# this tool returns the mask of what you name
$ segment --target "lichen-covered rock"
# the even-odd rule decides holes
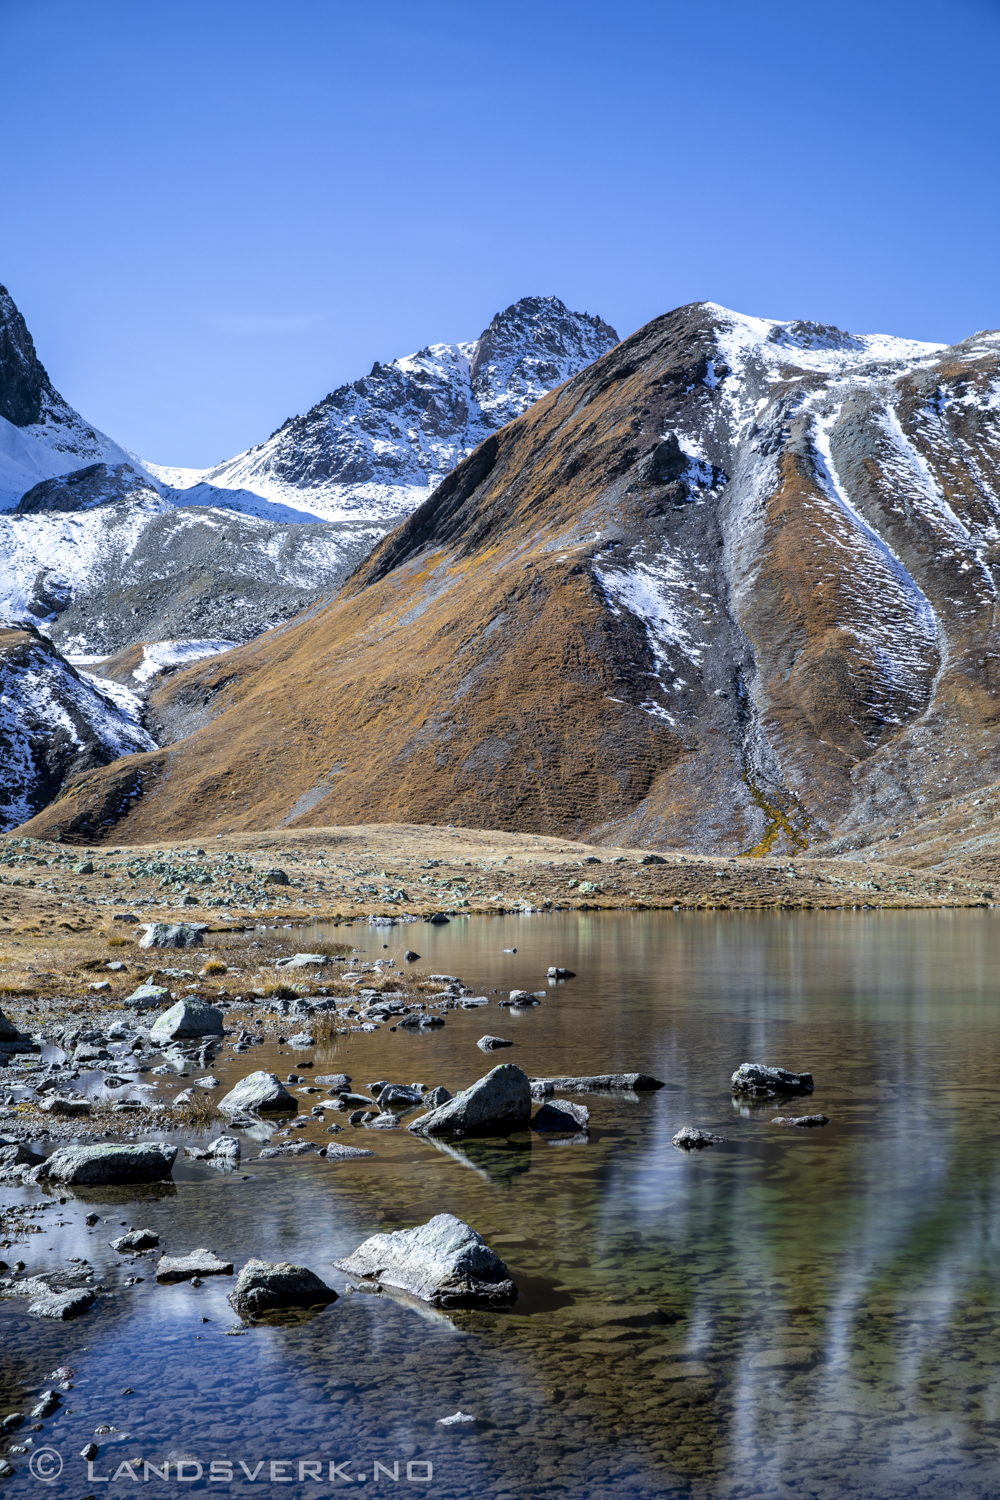
[[[230,1304],[241,1318],[254,1318],[271,1311],[297,1307],[306,1308],[327,1305],[337,1300],[338,1294],[307,1267],[286,1263],[273,1263],[252,1259],[240,1271],[235,1288],[229,1295]]]
[[[165,987],[146,982],[140,985],[125,999],[124,1004],[139,1010],[144,1010],[160,1006],[170,1000],[170,991]]]
[[[478,1131],[487,1132],[525,1127],[531,1120],[531,1097],[529,1081],[523,1070],[513,1064],[501,1064],[446,1102],[413,1122],[408,1128],[415,1133],[432,1135],[443,1134],[465,1135]]]
[[[121,1145],[102,1144],[60,1147],[50,1155],[38,1170],[39,1179],[68,1185],[111,1184],[161,1180],[169,1178],[178,1148],[158,1141]]]
[[[228,1114],[270,1112],[298,1112],[298,1101],[284,1086],[275,1074],[261,1070],[249,1074],[241,1080],[219,1101],[218,1108]]]
[[[349,1256],[334,1263],[339,1269],[363,1285],[396,1289],[439,1307],[509,1307],[518,1293],[507,1267],[475,1230],[452,1214],[439,1214],[424,1224],[409,1230],[371,1236]]]
[[[814,1085],[813,1075],[809,1072],[797,1073],[781,1068],[753,1063],[744,1063],[732,1074],[732,1092],[760,1097],[770,1097],[779,1093],[788,1094],[813,1091]]]
[[[208,1035],[222,1036],[223,1032],[223,1016],[221,1012],[197,997],[189,997],[178,1001],[154,1020],[150,1033],[150,1040],[154,1044],[185,1038],[197,1038]]]
[[[569,1101],[545,1102],[533,1118],[532,1127],[536,1131],[552,1133],[576,1133],[588,1131],[590,1113],[586,1106],[576,1104]]]
[[[726,1139],[709,1131],[694,1127],[684,1126],[673,1136],[671,1144],[676,1147],[683,1150],[699,1149],[723,1143]]]
[[[203,934],[206,924],[184,923],[173,924],[167,923],[146,923],[144,934],[137,945],[142,949],[159,948],[184,949],[203,945]]]

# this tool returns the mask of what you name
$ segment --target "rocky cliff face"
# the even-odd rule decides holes
[[[29,626],[0,621],[0,830],[16,826],[56,798],[67,778],[130,755],[151,750],[155,744],[139,723],[140,707],[135,695],[113,683],[100,685],[65,661],[45,639]]]
[[[794,852],[858,826],[908,817],[940,798],[1000,779],[1000,650],[996,622],[1000,561],[1000,334],[981,333],[951,348],[744,317],[700,303],[659,318],[483,442],[363,564],[328,608],[212,663],[178,673],[160,693],[216,716],[167,752],[170,770],[114,837],[154,838],[173,830],[393,820],[544,830],[620,842],[722,851]]]
[[[368,376],[335,390],[304,415],[290,419],[264,443],[206,472],[185,476],[190,503],[220,504],[267,514],[248,497],[323,519],[349,521],[365,518],[388,529],[430,494],[435,485],[488,434],[526,411],[537,400],[612,348],[618,341],[616,332],[598,317],[572,312],[556,297],[528,297],[498,314],[480,337],[471,343],[433,345],[385,365],[376,363]],[[159,477],[177,485],[180,472],[150,467]]]

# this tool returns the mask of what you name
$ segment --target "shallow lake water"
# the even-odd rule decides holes
[[[503,1060],[535,1075],[644,1070],[667,1082],[656,1094],[589,1097],[590,1139],[555,1143],[530,1134],[444,1145],[406,1133],[346,1129],[335,1139],[374,1149],[374,1158],[336,1164],[314,1156],[255,1163],[249,1138],[238,1175],[179,1160],[171,1189],[81,1190],[41,1216],[48,1231],[18,1244],[30,1272],[86,1255],[110,1293],[79,1321],[55,1326],[27,1318],[24,1301],[0,1303],[2,1410],[22,1410],[56,1365],[72,1366],[74,1388],[32,1441],[59,1454],[64,1468],[52,1484],[32,1477],[25,1454],[5,1493],[73,1497],[125,1492],[412,1493],[459,1497],[806,1496],[995,1496],[1000,1490],[1000,1183],[1000,920],[990,911],[925,913],[563,914],[340,930],[369,959],[420,950],[420,970],[457,975],[482,993],[525,987],[547,994],[534,1010],[451,1010],[441,1030],[350,1035],[314,1049],[315,1074],[345,1070],[363,1088],[377,1077],[458,1089]],[[510,1315],[437,1312],[349,1291],[330,1263],[375,1231],[409,1226],[445,1210],[469,1221],[506,1260],[522,1294]],[[122,1265],[106,1244],[121,1224],[153,1228],[171,1253],[204,1246],[239,1263],[252,1256],[307,1264],[342,1293],[325,1312],[305,1320],[241,1331],[226,1301],[231,1278],[157,1288],[154,1253]],[[744,1059],[814,1072],[816,1092],[803,1102],[734,1103],[728,1079]],[[212,1065],[225,1084],[258,1066],[293,1071],[297,1056],[270,1044]],[[685,1123],[723,1134],[727,1144],[687,1156],[669,1143]],[[832,1123],[810,1132],[771,1125],[774,1115],[823,1111]],[[484,1056],[474,1044],[486,1032],[511,1038],[513,1049]],[[549,985],[549,963],[576,970],[576,979]],[[91,1472],[77,1454],[92,1437],[101,1447]],[[461,1409],[478,1420],[443,1428],[437,1420]],[[2,1190],[19,1202],[42,1200],[35,1188]],[[321,1123],[297,1135],[330,1142]]]

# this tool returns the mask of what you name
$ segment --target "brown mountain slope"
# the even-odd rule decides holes
[[[142,756],[87,777],[31,823],[31,831],[136,841],[214,831],[400,820],[541,831],[619,843],[729,850],[800,850],[819,835],[901,815],[929,800],[1000,776],[995,630],[999,340],[986,334],[950,350],[800,324],[768,324],[701,303],[656,320],[486,442],[358,570],[331,605],[231,653],[172,676],[153,700],[162,722],[198,724],[194,733],[150,757],[140,796],[108,791],[117,776],[137,791]]]

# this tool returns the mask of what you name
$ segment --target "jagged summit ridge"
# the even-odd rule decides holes
[[[183,472],[148,464],[149,471],[163,482],[183,488],[188,503],[220,504],[253,509],[253,496],[269,505],[287,505],[318,519],[355,521],[363,516],[388,528],[429,494],[439,481],[486,437],[615,346],[618,334],[599,317],[571,311],[555,296],[524,298],[497,315],[479,338],[469,343],[435,344],[386,364],[376,363],[369,374],[330,393],[306,413],[288,420],[265,442],[209,470]]]

